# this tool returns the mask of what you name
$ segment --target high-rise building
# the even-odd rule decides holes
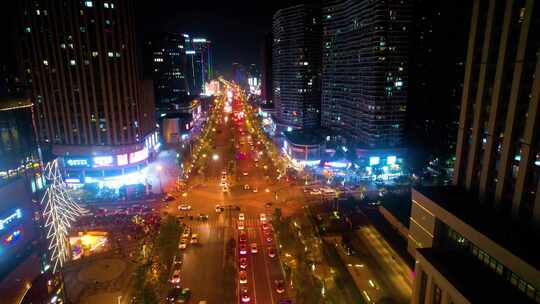
[[[272,75],[272,50],[273,38],[271,33],[266,34],[262,43],[261,52],[262,71],[261,90],[261,94],[262,104],[270,106],[270,104],[273,108],[273,103],[271,102],[273,98],[272,93],[273,92],[272,85],[273,78]]]
[[[540,303],[540,132],[540,58],[537,53],[540,48],[540,8],[535,1],[473,0],[462,94],[453,186],[413,189],[411,219],[409,230],[409,249],[416,259],[413,303]]]
[[[135,53],[134,12],[133,1],[127,0],[49,1],[41,0],[21,0],[20,36],[22,41],[21,53],[23,70],[31,77],[35,113],[38,123],[38,139],[45,146],[51,146],[54,154],[63,158],[67,173],[66,181],[76,184],[104,179],[112,181],[126,172],[136,170],[145,165],[157,143],[153,113],[149,115],[143,111],[152,108],[144,106]],[[116,179],[113,184],[118,184]]]
[[[324,33],[323,42],[322,125],[336,131],[339,135],[349,136],[365,148],[379,148],[398,147],[402,145],[407,99],[408,38],[411,19],[411,1],[392,0],[386,1],[367,1],[338,0],[325,2],[322,15]]]
[[[44,179],[41,173],[41,160],[35,135],[34,112],[34,106],[30,99],[6,98],[0,98],[0,197],[3,201],[0,205],[0,263],[0,288],[2,292],[2,302],[9,303],[17,301],[21,291],[17,286],[13,286],[13,282],[8,276],[19,278],[23,281],[30,282],[40,274],[40,259],[31,255],[39,251],[41,234],[38,221],[40,208],[38,203],[44,187]]]
[[[467,35],[469,23],[462,20],[469,20],[471,8],[469,0],[445,1],[414,0],[410,39],[412,51],[409,56],[407,117],[405,141],[407,144],[408,166],[421,171],[429,160],[437,163],[443,168],[450,168],[454,165],[451,160],[455,153],[458,123],[459,119],[459,103],[456,102],[462,94],[463,78],[467,47]],[[454,24],[449,28],[448,24]]]
[[[234,82],[247,89],[248,85],[248,74],[246,69],[244,65],[240,63],[234,62],[232,65],[232,75]]]
[[[188,68],[192,74],[189,76],[193,78],[192,86],[192,92],[197,95],[204,93],[205,83],[210,81],[214,77],[213,62],[213,56],[211,44],[211,41],[204,38],[191,38],[188,51],[186,51],[188,63]]]
[[[279,124],[294,128],[315,128],[320,126],[320,104],[321,98],[320,91],[321,69],[321,20],[320,5],[303,4],[278,10],[273,17],[273,48],[272,52],[273,86],[273,100],[276,106],[276,111]]]
[[[191,94],[186,75],[188,61],[185,53],[186,39],[183,34],[177,33],[166,33],[151,39],[145,43],[145,67],[150,70],[145,73],[152,77],[154,88],[157,112],[161,114],[166,112],[171,106],[171,102],[175,101],[180,98]]]

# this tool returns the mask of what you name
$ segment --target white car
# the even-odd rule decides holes
[[[244,213],[239,213],[238,218],[239,221],[244,221],[245,220],[245,216]]]
[[[191,205],[185,204],[180,204],[178,207],[179,210],[184,211],[188,211],[192,209]]]
[[[224,208],[219,205],[216,205],[215,210],[216,213],[220,213],[223,212]]]
[[[179,284],[180,282],[180,269],[176,269],[173,273],[173,274],[170,281],[173,284]]]
[[[178,247],[180,248],[178,249],[186,249],[187,247],[188,240],[186,238],[182,238],[180,242]]]
[[[238,229],[240,230],[244,230],[245,228],[245,226],[244,221],[239,221],[238,224]]]
[[[194,233],[195,234],[192,234],[190,242],[192,244],[197,244],[199,243],[198,238],[198,234]]]
[[[191,231],[189,227],[186,227],[183,232],[182,237],[183,238],[188,238],[190,235]]]
[[[243,172],[242,174],[245,176],[249,175],[248,174],[248,172]]]
[[[260,216],[260,221],[262,222],[266,222],[266,218],[267,220],[266,215],[265,213],[261,213]]]
[[[252,243],[250,246],[251,250],[251,254],[252,253],[254,254],[258,252],[257,244],[256,243]]]

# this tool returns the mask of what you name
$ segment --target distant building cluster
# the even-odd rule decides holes
[[[182,33],[165,33],[148,39],[145,43],[144,62],[145,74],[154,81],[154,88],[157,112],[159,114],[164,114],[171,108],[172,104],[179,102],[186,101],[192,97],[196,97],[205,93],[205,84],[214,78],[214,69],[212,45],[211,41],[205,38],[197,37],[192,37],[188,34]]]

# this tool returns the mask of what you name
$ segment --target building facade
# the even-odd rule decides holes
[[[171,102],[181,96],[186,96],[191,94],[187,73],[189,71],[187,65],[186,49],[185,47],[188,42],[186,37],[179,33],[166,33],[146,42],[145,46],[146,58],[145,62],[147,69],[151,69],[146,73],[151,75],[154,85],[156,109],[159,114],[164,113],[170,108]]]
[[[322,114],[322,125],[331,129],[342,135],[350,137],[364,147],[375,148],[398,147],[402,145],[402,141],[407,103],[408,38],[411,20],[411,1],[368,1],[339,0],[324,2],[322,18],[323,26],[323,70],[321,110]]]
[[[213,55],[211,41],[205,38],[195,37],[190,39],[189,48],[186,52],[188,63],[188,69],[191,73],[192,81],[192,91],[196,96],[204,93],[205,84],[214,78]]]
[[[320,7],[316,5],[299,5],[282,9],[276,12],[273,17],[273,39],[272,62],[273,88],[273,100],[276,106],[278,123],[293,128],[315,128],[320,126],[320,110],[321,52],[321,20]]]
[[[490,302],[527,303],[540,303],[540,194],[540,140],[539,135],[540,87],[540,60],[538,53],[540,46],[540,9],[534,1],[475,0],[471,2],[472,8],[457,144],[453,187],[418,188],[413,191],[409,243],[409,250],[416,258],[416,273],[413,303],[486,303]]]
[[[41,170],[41,164],[40,153],[35,135],[34,108],[30,99],[18,99],[11,98],[0,100],[0,197],[2,201],[0,209],[0,288],[5,296],[5,301],[10,302],[10,297],[15,295],[10,291],[19,287],[10,285],[10,281],[5,280],[8,274],[13,273],[24,281],[31,281],[40,274],[39,259],[31,258],[34,253],[39,252],[41,235],[39,227],[40,213],[39,200],[45,185]],[[25,263],[36,266],[34,271],[23,270]]]
[[[122,175],[125,168],[137,168],[146,161],[155,145],[155,131],[154,115],[144,112],[153,107],[145,106],[143,100],[153,102],[142,96],[144,91],[138,78],[137,60],[135,54],[134,12],[133,1],[126,0],[50,1],[29,1],[20,2],[22,15],[20,19],[22,67],[32,81],[32,88],[39,141],[45,146],[51,146],[53,154],[64,158],[69,178],[81,182],[86,179],[87,173],[99,178]]]

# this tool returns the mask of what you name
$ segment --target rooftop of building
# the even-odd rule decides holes
[[[390,194],[386,196],[382,202],[383,207],[387,210],[398,220],[406,227],[409,227],[409,223],[410,219],[412,203],[410,197],[410,192],[408,200],[402,195],[396,195]]]
[[[311,145],[319,145],[324,142],[323,130],[319,129],[297,129],[293,130],[284,132],[285,136],[290,143],[296,145],[302,145],[306,146]]]
[[[540,236],[528,222],[513,220],[508,213],[497,212],[486,204],[481,203],[477,196],[457,186],[442,186],[438,187],[418,187],[414,189],[419,192],[447,211],[455,216],[477,231],[490,239],[521,259],[537,269],[540,269]]]
[[[431,248],[418,249],[418,252],[446,278],[458,291],[472,303],[536,303],[521,292],[502,277],[478,260],[471,256],[454,251],[444,251]]]

